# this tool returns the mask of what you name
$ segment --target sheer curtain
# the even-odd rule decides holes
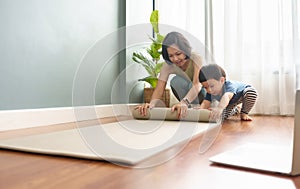
[[[239,80],[252,84],[258,90],[259,96],[258,102],[251,113],[290,115],[294,113],[294,97],[296,86],[297,73],[296,66],[299,59],[297,54],[299,39],[299,33],[298,24],[297,1],[277,0],[225,0],[221,5],[219,1],[213,1],[213,22],[215,27],[214,38],[214,42],[215,56],[218,62],[222,63],[227,71],[230,79]]]
[[[183,0],[155,0],[155,9],[159,10],[160,18],[160,23],[177,27],[188,32],[204,43],[205,39],[205,23],[204,21],[205,17],[204,10],[205,12],[204,4],[204,0],[187,0],[189,1]]]
[[[156,1],[156,8],[161,12],[161,19],[164,23],[176,26],[186,30],[199,38],[203,43],[210,44],[208,48],[214,53],[215,62],[224,67],[227,72],[229,79],[242,81],[251,84],[258,90],[259,98],[257,103],[251,113],[263,114],[292,115],[294,112],[294,96],[297,85],[299,86],[299,46],[299,0],[226,0],[222,1],[216,0],[197,1],[191,0],[187,1],[181,0],[166,0],[162,1]],[[209,21],[205,25],[205,19]],[[207,43],[209,41],[214,43]]]

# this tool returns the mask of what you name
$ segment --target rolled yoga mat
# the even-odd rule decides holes
[[[151,108],[153,109],[148,109],[147,114],[146,116],[141,115],[137,109],[134,109],[132,112],[133,117],[136,119],[141,119],[146,120],[150,119],[155,120],[175,120],[179,121],[180,120],[185,121],[204,122],[209,122],[210,120],[209,121],[210,110],[204,109],[188,109],[187,116],[184,118],[178,119],[178,115],[177,111],[171,112],[171,108]]]

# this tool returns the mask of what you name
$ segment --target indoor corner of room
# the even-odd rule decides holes
[[[47,188],[92,188],[111,189],[115,188],[134,189],[189,188],[223,189],[258,188],[300,189],[300,44],[300,0],[221,1],[213,0],[91,0],[87,1],[71,0],[50,1],[42,0],[0,0],[0,71],[0,188],[18,189]]]

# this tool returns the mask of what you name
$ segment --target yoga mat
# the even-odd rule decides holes
[[[133,117],[137,119],[143,119],[148,120],[146,119],[157,120],[176,120],[200,122],[209,122],[209,119],[210,111],[206,109],[188,109],[187,114],[188,115],[184,118],[178,119],[177,111],[171,112],[171,108],[151,108],[153,109],[148,109],[147,114],[146,116],[140,115],[140,114],[137,109],[134,109],[132,112]]]
[[[111,123],[66,130],[28,136],[11,139],[0,140],[0,148],[16,150],[20,151],[73,157],[124,163],[125,164],[134,165],[144,161],[156,155],[177,145],[187,142],[192,138],[204,132],[212,126],[208,123],[172,121],[144,120],[134,120],[129,120]]]

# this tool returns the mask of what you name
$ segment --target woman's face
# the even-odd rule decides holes
[[[186,55],[177,47],[179,46],[172,44],[174,45],[169,46],[167,49],[168,55],[171,62],[180,67],[185,66],[183,65],[187,62],[186,59]]]

